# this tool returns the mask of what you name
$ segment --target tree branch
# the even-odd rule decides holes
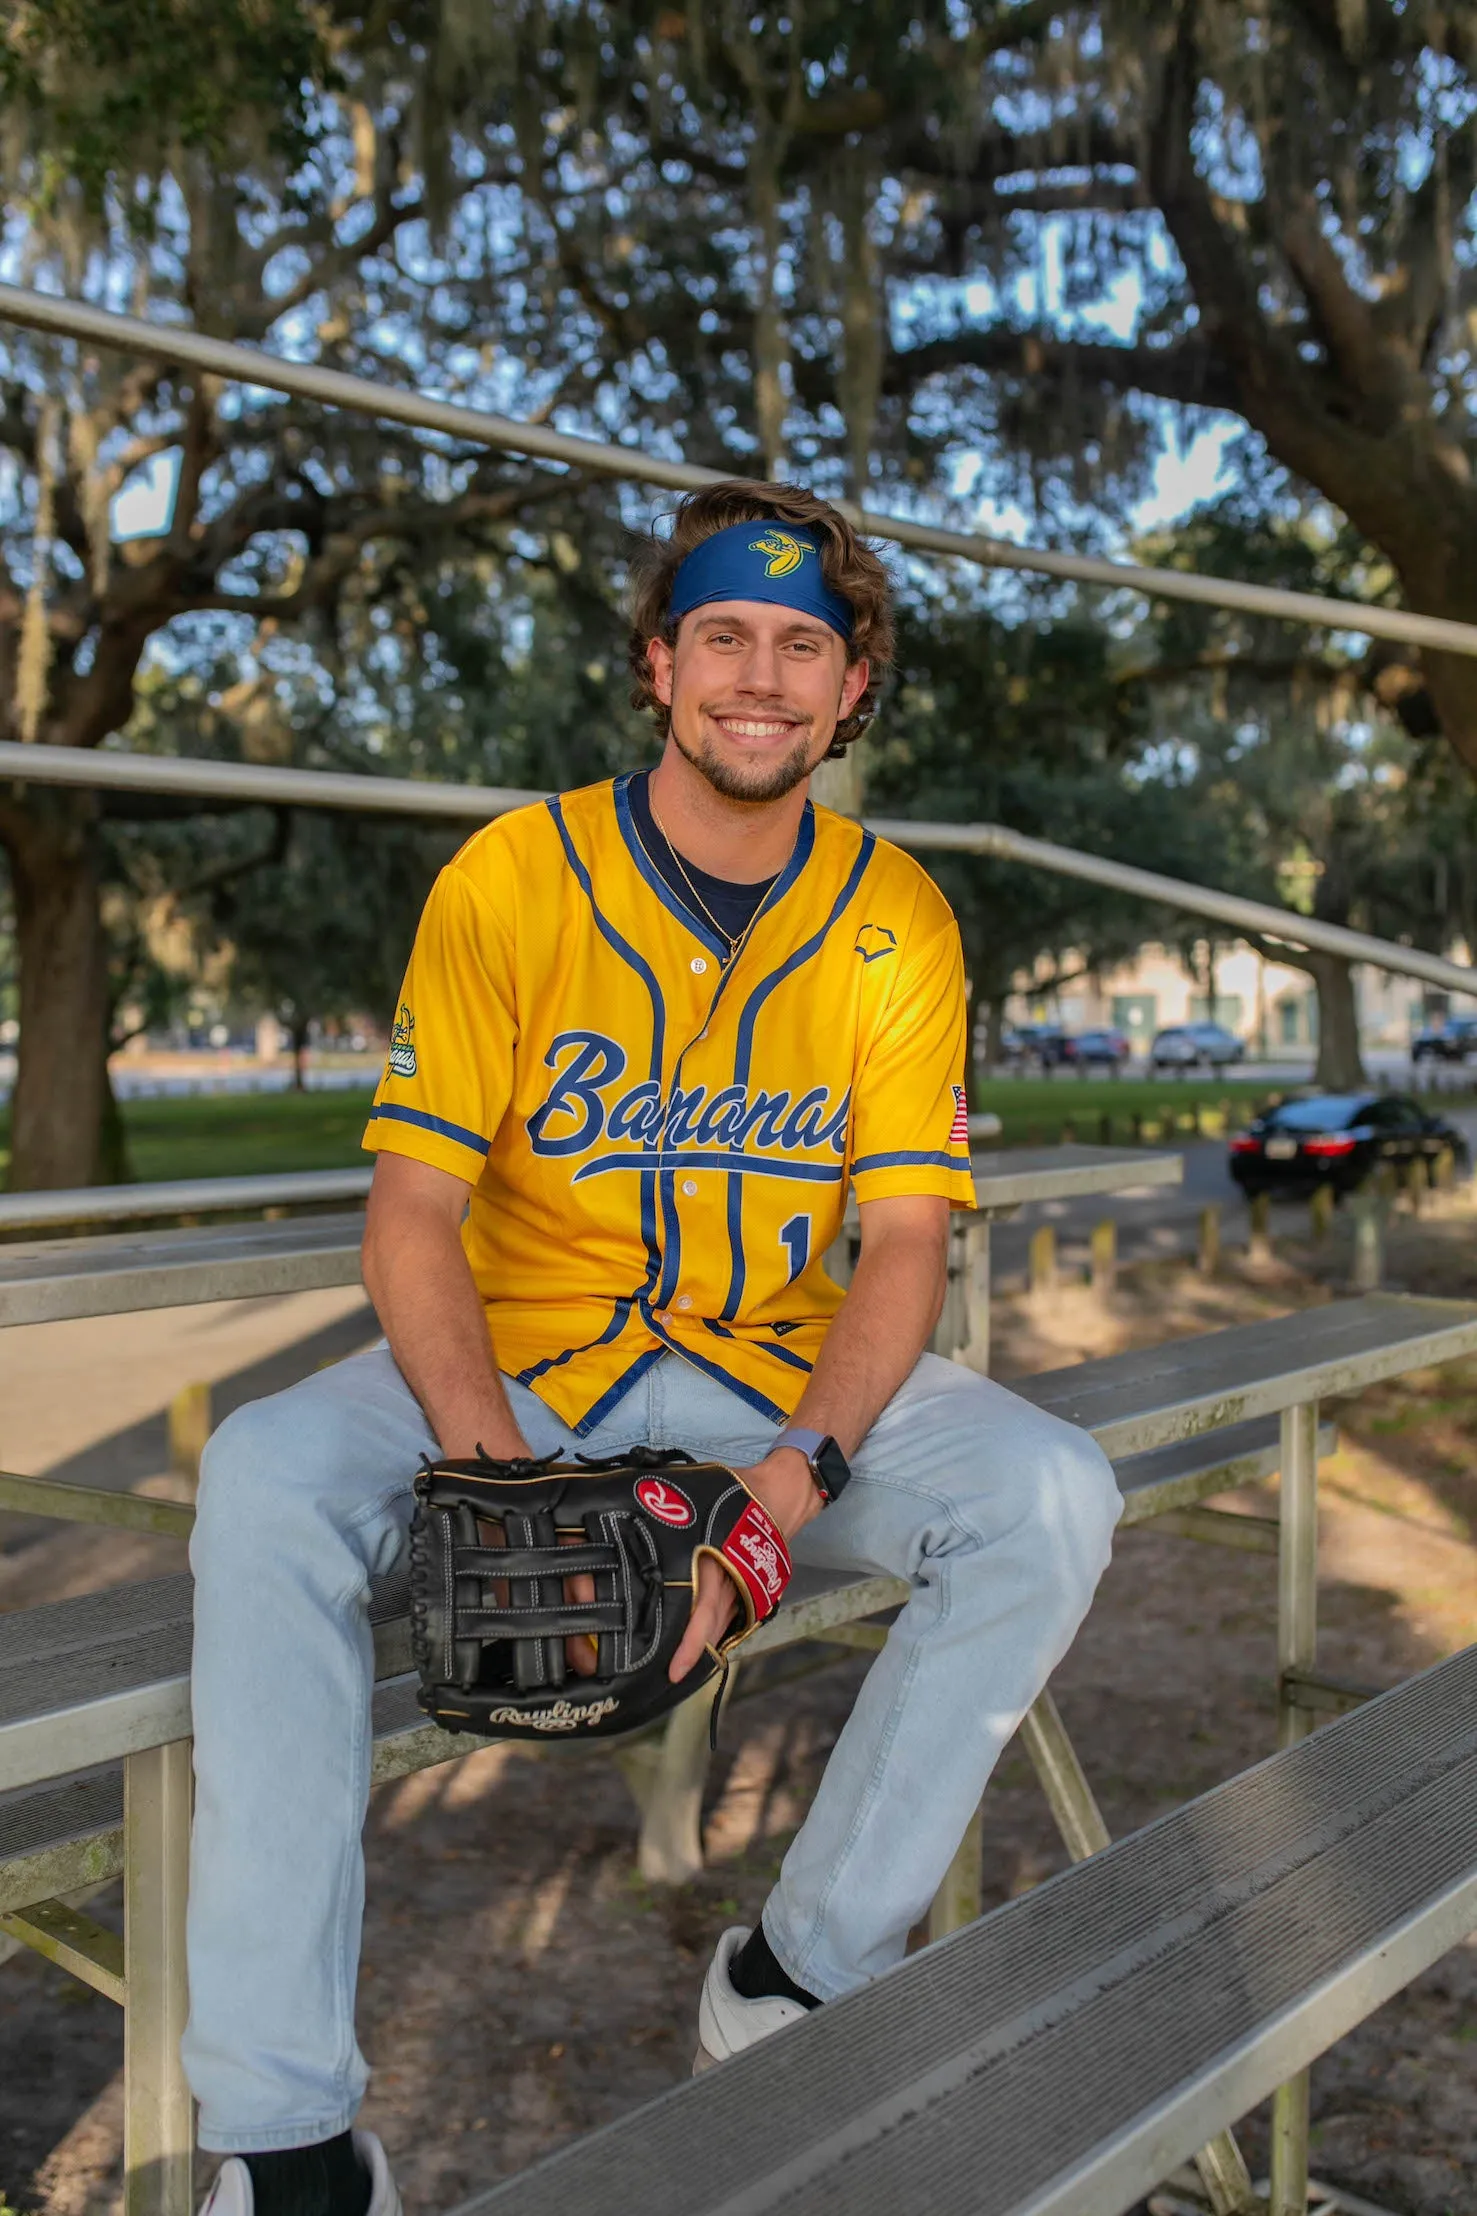
[[[884,376],[884,390],[910,396],[927,378],[961,368],[973,368],[1057,387],[1070,380],[1119,392],[1136,391],[1184,404],[1240,412],[1237,389],[1210,348],[1198,339],[1181,339],[1166,348],[1064,340],[1040,332],[999,329],[968,329],[945,338],[890,352]]]

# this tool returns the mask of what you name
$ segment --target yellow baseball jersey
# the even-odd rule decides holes
[[[860,1201],[918,1193],[973,1207],[963,1087],[967,1010],[958,929],[943,896],[914,860],[844,818],[807,803],[794,853],[727,967],[725,942],[683,907],[650,862],[634,825],[624,777],[503,816],[475,835],[439,876],[420,922],[364,1144],[443,1168],[472,1187],[463,1237],[499,1361],[579,1432],[591,1430],[662,1354],[672,1350],[778,1420],[793,1411],[842,1295],[822,1263],[840,1229],[849,1182]]]

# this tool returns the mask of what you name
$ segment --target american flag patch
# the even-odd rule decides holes
[[[955,1110],[949,1137],[950,1144],[959,1143],[967,1144],[969,1136],[968,1127],[968,1117],[965,1088],[961,1085],[954,1085],[952,1089],[955,1105]]]

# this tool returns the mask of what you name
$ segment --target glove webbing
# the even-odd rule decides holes
[[[520,1693],[564,1686],[568,1674],[564,1640],[587,1635],[600,1641],[599,1664],[608,1671],[615,1665],[607,1643],[624,1634],[630,1643],[650,1635],[650,1617],[660,1588],[660,1571],[634,1558],[616,1542],[559,1545],[553,1513],[503,1510],[501,1520],[510,1542],[506,1548],[488,1547],[474,1537],[454,1543],[450,1564],[456,1590],[455,1637],[458,1641],[502,1633],[511,1643],[514,1684]],[[581,1573],[594,1576],[597,1596],[595,1602],[571,1602],[564,1598],[563,1579]],[[483,1597],[484,1585],[496,1581],[508,1585],[508,1603],[501,1606]],[[456,1517],[459,1528],[476,1533],[476,1517],[469,1508]],[[477,1580],[477,1599],[461,1600],[463,1577]],[[623,1590],[636,1603],[634,1614],[622,1596]]]

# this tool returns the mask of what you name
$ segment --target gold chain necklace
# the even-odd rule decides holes
[[[732,951],[732,944],[727,933],[723,932],[690,882],[687,879],[691,900],[682,901],[682,897],[675,887],[668,885],[668,890],[672,891],[688,910],[693,923],[698,922],[698,910],[702,913],[716,936],[728,946],[730,956]],[[632,827],[655,877],[664,883],[666,879],[642,831],[633,811],[632,816]],[[668,850],[674,862],[678,861],[675,851],[667,840]],[[684,880],[687,873],[683,872]]]
[[[773,884],[767,889],[741,933],[734,939],[724,930],[699,892],[680,853],[668,834],[651,797],[648,783],[647,802],[654,822],[670,854],[693,901],[719,940],[727,946],[727,952],[721,959],[721,965],[726,968],[737,956],[745,944],[767,902]],[[643,839],[642,845],[655,869],[656,865]]]

